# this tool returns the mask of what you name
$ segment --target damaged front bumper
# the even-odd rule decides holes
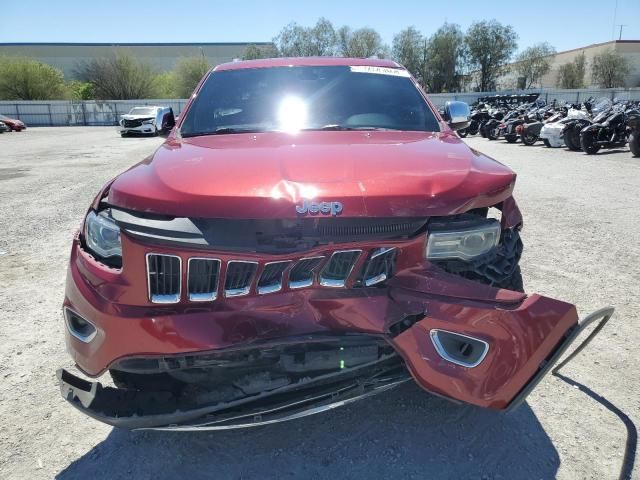
[[[73,269],[68,280],[66,305],[90,319],[101,318],[95,339],[87,344],[69,334],[66,339],[79,367],[91,376],[99,376],[107,368],[143,376],[166,375],[188,388],[159,387],[137,388],[115,388],[81,379],[62,369],[58,373],[62,397],[84,413],[107,424],[130,429],[225,429],[262,425],[318,413],[394,388],[412,378],[426,391],[451,400],[499,410],[510,410],[517,407],[588,325],[599,322],[595,335],[609,319],[614,309],[602,309],[579,322],[574,305],[535,294],[529,295],[483,285],[422,264],[402,270],[383,287],[343,290],[313,289],[284,293],[268,297],[233,299],[233,307],[216,310],[197,308],[177,312],[174,306],[148,315],[149,310],[99,302]],[[257,372],[269,372],[266,380]]]

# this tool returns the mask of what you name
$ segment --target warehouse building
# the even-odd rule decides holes
[[[594,57],[608,50],[613,50],[627,60],[629,70],[625,77],[624,88],[640,87],[640,40],[615,40],[556,53],[551,58],[550,70],[542,79],[540,83],[536,88],[556,88],[558,84],[558,71],[561,65],[573,62],[578,56],[584,53],[585,57],[585,73],[584,80],[586,88],[596,88],[591,75],[591,66]],[[508,68],[509,72],[498,79],[498,88],[502,90],[522,88],[522,79],[518,79],[517,63],[511,63]]]
[[[231,61],[236,58],[241,58],[247,46],[251,44],[263,47],[273,45],[269,42],[248,42],[244,43],[123,43],[116,44],[98,43],[0,43],[0,56],[19,56],[28,57],[49,64],[62,70],[67,79],[76,78],[78,66],[95,58],[108,57],[119,51],[125,51],[136,58],[149,64],[159,72],[171,70],[179,58],[204,55],[212,66]]]

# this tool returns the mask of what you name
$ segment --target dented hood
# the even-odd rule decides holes
[[[178,216],[230,218],[293,218],[297,215],[295,206],[305,200],[343,202],[342,217],[382,217],[447,215],[497,203],[510,196],[516,176],[509,168],[471,149],[452,133],[376,131],[370,132],[313,132],[291,134],[276,132],[195,137],[186,139],[169,138],[151,157],[116,178],[109,191],[109,204],[126,209]]]

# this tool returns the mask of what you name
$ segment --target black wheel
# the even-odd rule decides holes
[[[551,148],[551,145],[547,138],[543,139],[543,142],[545,146]]]
[[[479,128],[479,132],[482,138],[487,138],[487,129],[486,125],[482,124]]]
[[[477,123],[473,121],[467,129],[469,135],[477,135],[479,132],[479,127]]]
[[[596,154],[600,150],[600,146],[595,144],[595,140],[593,134],[589,133],[580,135],[580,142],[581,148],[585,153],[590,154]]]
[[[128,136],[128,133],[124,132],[121,132],[121,137],[124,138]]]
[[[509,143],[516,143],[518,139],[518,136],[514,134],[507,134],[509,135],[505,135],[505,140]]]
[[[468,133],[467,128],[459,130],[458,129],[457,133],[460,138],[464,138],[466,137]]]
[[[635,131],[630,133],[629,140],[629,147],[634,157],[640,157],[640,136],[637,131],[636,133]]]
[[[522,141],[525,145],[530,146],[534,145],[537,141],[539,137],[536,135],[532,133],[524,133],[522,136]]]
[[[496,125],[495,127],[491,126],[486,129],[487,134],[487,138],[490,140],[497,140],[499,136],[499,129]]]
[[[564,137],[564,142],[568,149],[574,151],[581,151],[580,141],[580,137],[578,129],[569,129],[564,132],[563,139]]]

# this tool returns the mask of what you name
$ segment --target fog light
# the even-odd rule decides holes
[[[93,324],[65,306],[64,311],[64,315],[67,327],[72,336],[85,343],[91,342],[94,338],[97,332],[96,328]]]

